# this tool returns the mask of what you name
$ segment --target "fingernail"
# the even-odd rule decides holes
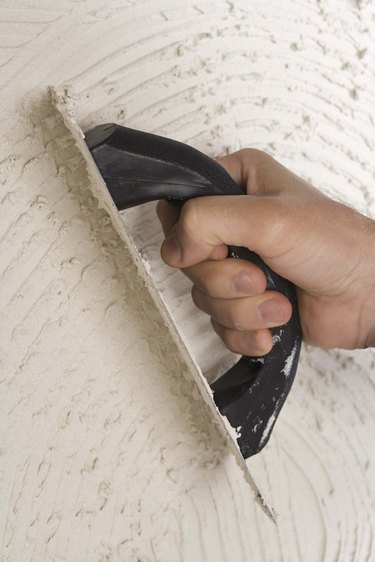
[[[168,261],[176,262],[180,261],[182,255],[182,251],[180,246],[174,234],[166,239],[163,244],[163,248],[164,252],[163,252]]]
[[[279,306],[275,300],[272,299],[265,301],[260,305],[259,305],[258,309],[264,321],[273,323],[277,322],[282,321],[282,314]]]
[[[238,292],[247,294],[252,292],[253,290],[253,282],[252,280],[247,273],[243,272],[242,272],[236,276],[233,281],[233,285],[235,290]]]

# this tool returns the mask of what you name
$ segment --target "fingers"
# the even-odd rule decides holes
[[[180,217],[172,233],[164,242],[161,249],[161,254],[166,263],[173,267],[186,268],[208,259],[223,259],[227,254],[227,245],[243,246],[251,249],[260,255],[264,260],[271,259],[281,253],[286,254],[299,243],[309,224],[307,206],[305,210],[305,217],[295,203],[293,209],[286,198],[271,197],[254,197],[244,196],[226,196],[202,197],[187,201],[183,206]]]
[[[209,260],[183,270],[183,271],[191,280],[197,289],[206,294],[212,297],[220,299],[231,299],[240,298],[246,295],[255,295],[263,293],[266,287],[266,279],[264,273],[257,267],[253,264],[245,260],[229,258],[221,261]]]
[[[290,302],[282,295],[275,292],[267,291],[260,296],[235,299],[216,299],[209,296],[194,287],[192,293],[193,300],[198,308],[211,315],[211,322],[216,332],[230,350],[236,353],[253,356],[261,356],[269,352],[273,347],[272,334],[268,328],[281,325],[290,320],[292,309]]]
[[[157,206],[157,212],[167,239],[163,244],[161,252],[163,259],[170,265],[176,267],[186,267],[207,259],[224,259],[227,255],[227,246],[230,242],[234,245],[249,245],[235,242],[236,238],[248,241],[247,233],[237,231],[240,220],[244,231],[252,222],[251,216],[242,208],[243,221],[237,214],[235,207],[248,207],[250,202],[249,198],[238,199],[235,205],[232,196],[230,202],[233,208],[229,208],[227,196],[217,205],[214,197],[202,204],[204,197],[199,200],[190,200],[183,205],[182,209],[176,208],[164,201],[160,201]],[[218,159],[218,162],[223,166],[239,185],[247,186],[248,192],[258,194],[264,191],[268,181],[266,172],[273,162],[278,165],[269,155],[261,151],[253,149],[246,149]],[[226,229],[217,234],[214,229],[220,226],[223,219]],[[254,214],[257,205],[254,200]],[[198,239],[202,235],[202,244]],[[254,232],[258,227],[254,224]],[[182,249],[185,255],[182,257]]]
[[[209,315],[215,330],[232,351],[246,355],[262,356],[272,349],[272,336],[269,329],[287,323],[293,310],[290,303],[281,293],[266,291],[266,279],[262,271],[253,264],[244,260],[227,259],[228,245],[248,247],[261,256],[266,263],[281,275],[287,276],[287,271],[297,271],[302,258],[306,255],[304,248],[305,240],[308,239],[310,208],[302,198],[290,198],[289,194],[296,188],[300,195],[304,190],[304,182],[262,151],[247,149],[219,159],[220,163],[248,195],[239,196],[201,197],[186,202],[180,210],[160,201],[156,209],[166,237],[161,249],[162,259],[171,266],[181,268],[193,282],[192,298],[196,306]],[[292,255],[296,247],[300,247],[301,255],[294,259]]]
[[[234,180],[237,183],[244,188],[244,192],[246,187],[245,178],[245,160],[243,156],[244,151],[237,151],[237,152],[221,157],[217,158],[216,160],[229,174]]]
[[[264,152],[256,149],[243,149],[236,152],[217,159],[218,163],[225,168],[231,176],[243,189],[245,193],[254,195],[257,194],[264,194],[270,191],[272,172],[274,166],[277,166],[277,163],[271,156]]]
[[[215,331],[223,341],[227,348],[235,353],[251,356],[261,356],[271,351],[273,345],[271,332],[267,329],[254,331],[240,332],[226,328],[213,320],[210,320]]]
[[[286,181],[290,172],[280,164],[270,155],[258,149],[247,148],[217,159],[218,163],[223,166],[236,182],[243,187],[245,193],[252,195],[278,194],[287,187],[288,182]]]
[[[185,268],[207,259],[223,259],[227,254],[227,245],[245,246],[255,251],[264,259],[270,258],[274,255],[283,254],[300,243],[311,221],[309,210],[317,191],[262,151],[254,149],[245,149],[217,160],[239,184],[246,187],[248,193],[255,196],[238,196],[202,197],[188,201],[183,206],[181,211],[164,202],[159,203],[157,210],[167,238],[162,247],[161,253],[164,260],[172,267]],[[298,190],[298,197],[294,196]]]
[[[212,319],[221,325],[231,330],[242,331],[250,331],[279,326],[285,323],[290,319],[292,312],[291,304],[285,296],[279,293],[272,291],[267,291],[260,295],[231,299],[223,299],[212,297],[193,286],[192,295],[193,301],[196,306],[204,312],[210,315]]]

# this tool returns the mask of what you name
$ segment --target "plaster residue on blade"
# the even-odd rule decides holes
[[[75,118],[74,109],[74,99],[62,91],[51,87],[50,92],[53,105],[61,115],[65,125],[72,135],[79,150],[84,158],[93,194],[97,198],[99,206],[107,212],[116,231],[130,251],[141,275],[144,280],[149,291],[164,320],[167,327],[192,375],[197,383],[203,398],[212,411],[213,417],[224,433],[235,457],[244,474],[246,480],[252,489],[258,502],[267,515],[274,520],[273,510],[267,505],[253,479],[239,450],[237,443],[238,433],[231,426],[226,418],[221,416],[214,402],[209,385],[198,364],[189,351],[186,340],[177,326],[170,308],[166,304],[164,297],[159,292],[153,281],[150,265],[137,247],[127,223],[123,221],[113,201],[84,141],[84,134]]]

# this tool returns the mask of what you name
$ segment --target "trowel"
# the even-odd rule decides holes
[[[210,385],[189,350],[173,319],[173,315],[158,291],[119,212],[153,200],[164,199],[179,206],[192,197],[215,195],[243,195],[242,189],[216,161],[188,145],[167,138],[117,125],[113,123],[98,125],[84,134],[75,117],[73,99],[50,87],[51,101],[63,120],[84,159],[92,191],[102,208],[107,212],[116,231],[127,246],[172,337],[194,378],[204,400],[224,433],[247,480],[259,498],[259,491],[247,469],[245,460],[262,450],[268,441],[276,420],[292,386],[297,368],[301,345],[301,332],[295,287],[270,269],[258,255],[246,248],[228,246],[228,258],[247,259],[262,269],[267,279],[267,289],[279,291],[289,299],[293,308],[292,317],[286,325],[271,329],[274,343],[271,352],[262,357],[242,357]],[[267,506],[261,502],[267,513],[273,517]]]
[[[108,195],[113,204],[109,210],[117,227],[120,223],[113,213],[113,206],[118,212],[155,200],[164,199],[176,205],[183,205],[185,201],[194,197],[217,195],[243,195],[242,189],[217,162],[189,145],[167,138],[112,123],[101,124],[83,134],[78,125],[71,119],[56,93],[52,93],[54,104],[63,116],[65,122],[75,137],[84,156],[92,161],[91,168],[95,165],[105,183]],[[257,254],[247,248],[228,246],[228,257],[248,260],[263,270],[267,280],[267,289],[281,292],[291,301],[293,313],[288,323],[280,327],[271,329],[273,340],[272,350],[266,355],[261,357],[242,356],[236,363],[209,386],[206,382],[197,381],[204,398],[221,421],[242,459],[246,459],[260,452],[269,440],[273,427],[291,388],[296,373],[301,345],[301,332],[295,286],[270,269]],[[192,370],[197,371],[195,364]]]

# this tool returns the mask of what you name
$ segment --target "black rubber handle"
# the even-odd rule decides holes
[[[98,126],[86,133],[86,142],[113,199],[118,209],[121,210],[153,200],[164,199],[181,204],[190,198],[211,195],[243,195],[243,191],[217,162],[192,147],[170,139],[112,124]],[[263,270],[267,279],[267,288],[281,292],[291,301],[293,310],[291,320],[281,327],[272,329],[274,344],[271,352],[262,357],[244,357],[211,386],[214,393],[214,399],[221,413],[237,431],[237,440],[242,456],[246,458],[260,451],[267,442],[278,415],[291,387],[296,372],[301,344],[301,333],[295,287],[270,269],[257,254],[245,248],[229,247],[229,257],[249,260]]]

